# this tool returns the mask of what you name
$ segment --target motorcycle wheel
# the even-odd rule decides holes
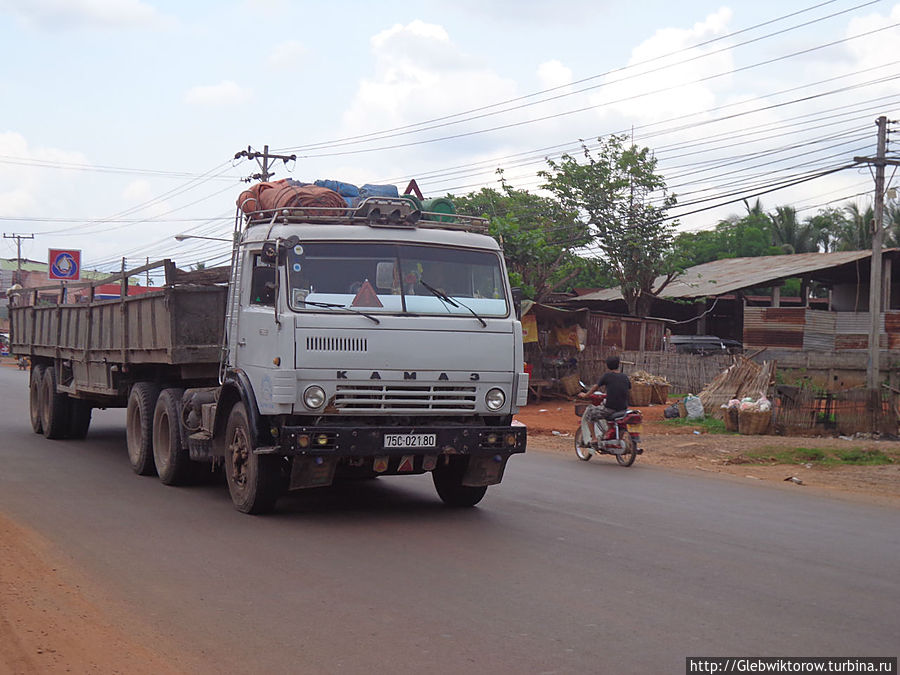
[[[590,448],[583,443],[583,435],[580,425],[575,434],[575,451],[578,458],[584,461],[589,461],[593,454],[590,450]]]
[[[616,455],[616,459],[619,465],[626,467],[631,466],[635,461],[637,454],[637,442],[628,431],[623,431],[620,439],[625,443],[625,448],[622,454]]]

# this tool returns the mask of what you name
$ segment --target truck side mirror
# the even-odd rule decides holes
[[[265,241],[261,250],[260,259],[267,264],[274,264],[277,262],[278,252],[278,244],[274,241]]]
[[[512,287],[512,297],[515,314],[517,320],[521,320],[521,307],[523,294],[521,287]]]

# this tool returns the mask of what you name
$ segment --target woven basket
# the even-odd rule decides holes
[[[652,390],[650,403],[657,404],[665,404],[668,399],[669,384],[654,384],[650,386]]]
[[[645,406],[650,404],[652,395],[652,385],[639,382],[635,382],[631,384],[630,399],[630,405],[635,406]]]
[[[573,374],[560,378],[560,382],[566,394],[572,396],[582,391],[579,375],[577,374]]]
[[[735,432],[739,432],[739,412],[737,408],[727,408],[724,412],[723,418],[724,420],[726,431]]]
[[[763,435],[768,433],[772,422],[772,415],[771,411],[764,412],[745,410],[740,410],[738,420],[738,430],[740,434],[747,435]]]

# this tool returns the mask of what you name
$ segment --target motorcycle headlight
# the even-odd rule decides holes
[[[317,409],[324,405],[326,398],[324,390],[319,385],[312,385],[306,389],[303,395],[303,401],[306,407],[312,409]]]
[[[485,402],[489,410],[495,411],[501,409],[505,403],[505,394],[500,388],[493,388],[486,393]]]

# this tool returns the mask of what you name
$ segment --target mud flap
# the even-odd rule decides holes
[[[508,456],[498,455],[486,457],[470,457],[467,468],[462,480],[462,485],[470,487],[477,487],[497,484],[501,482],[508,458]]]
[[[314,457],[298,457],[293,457],[289,487],[290,490],[328,486],[332,484],[337,464],[336,458]]]

